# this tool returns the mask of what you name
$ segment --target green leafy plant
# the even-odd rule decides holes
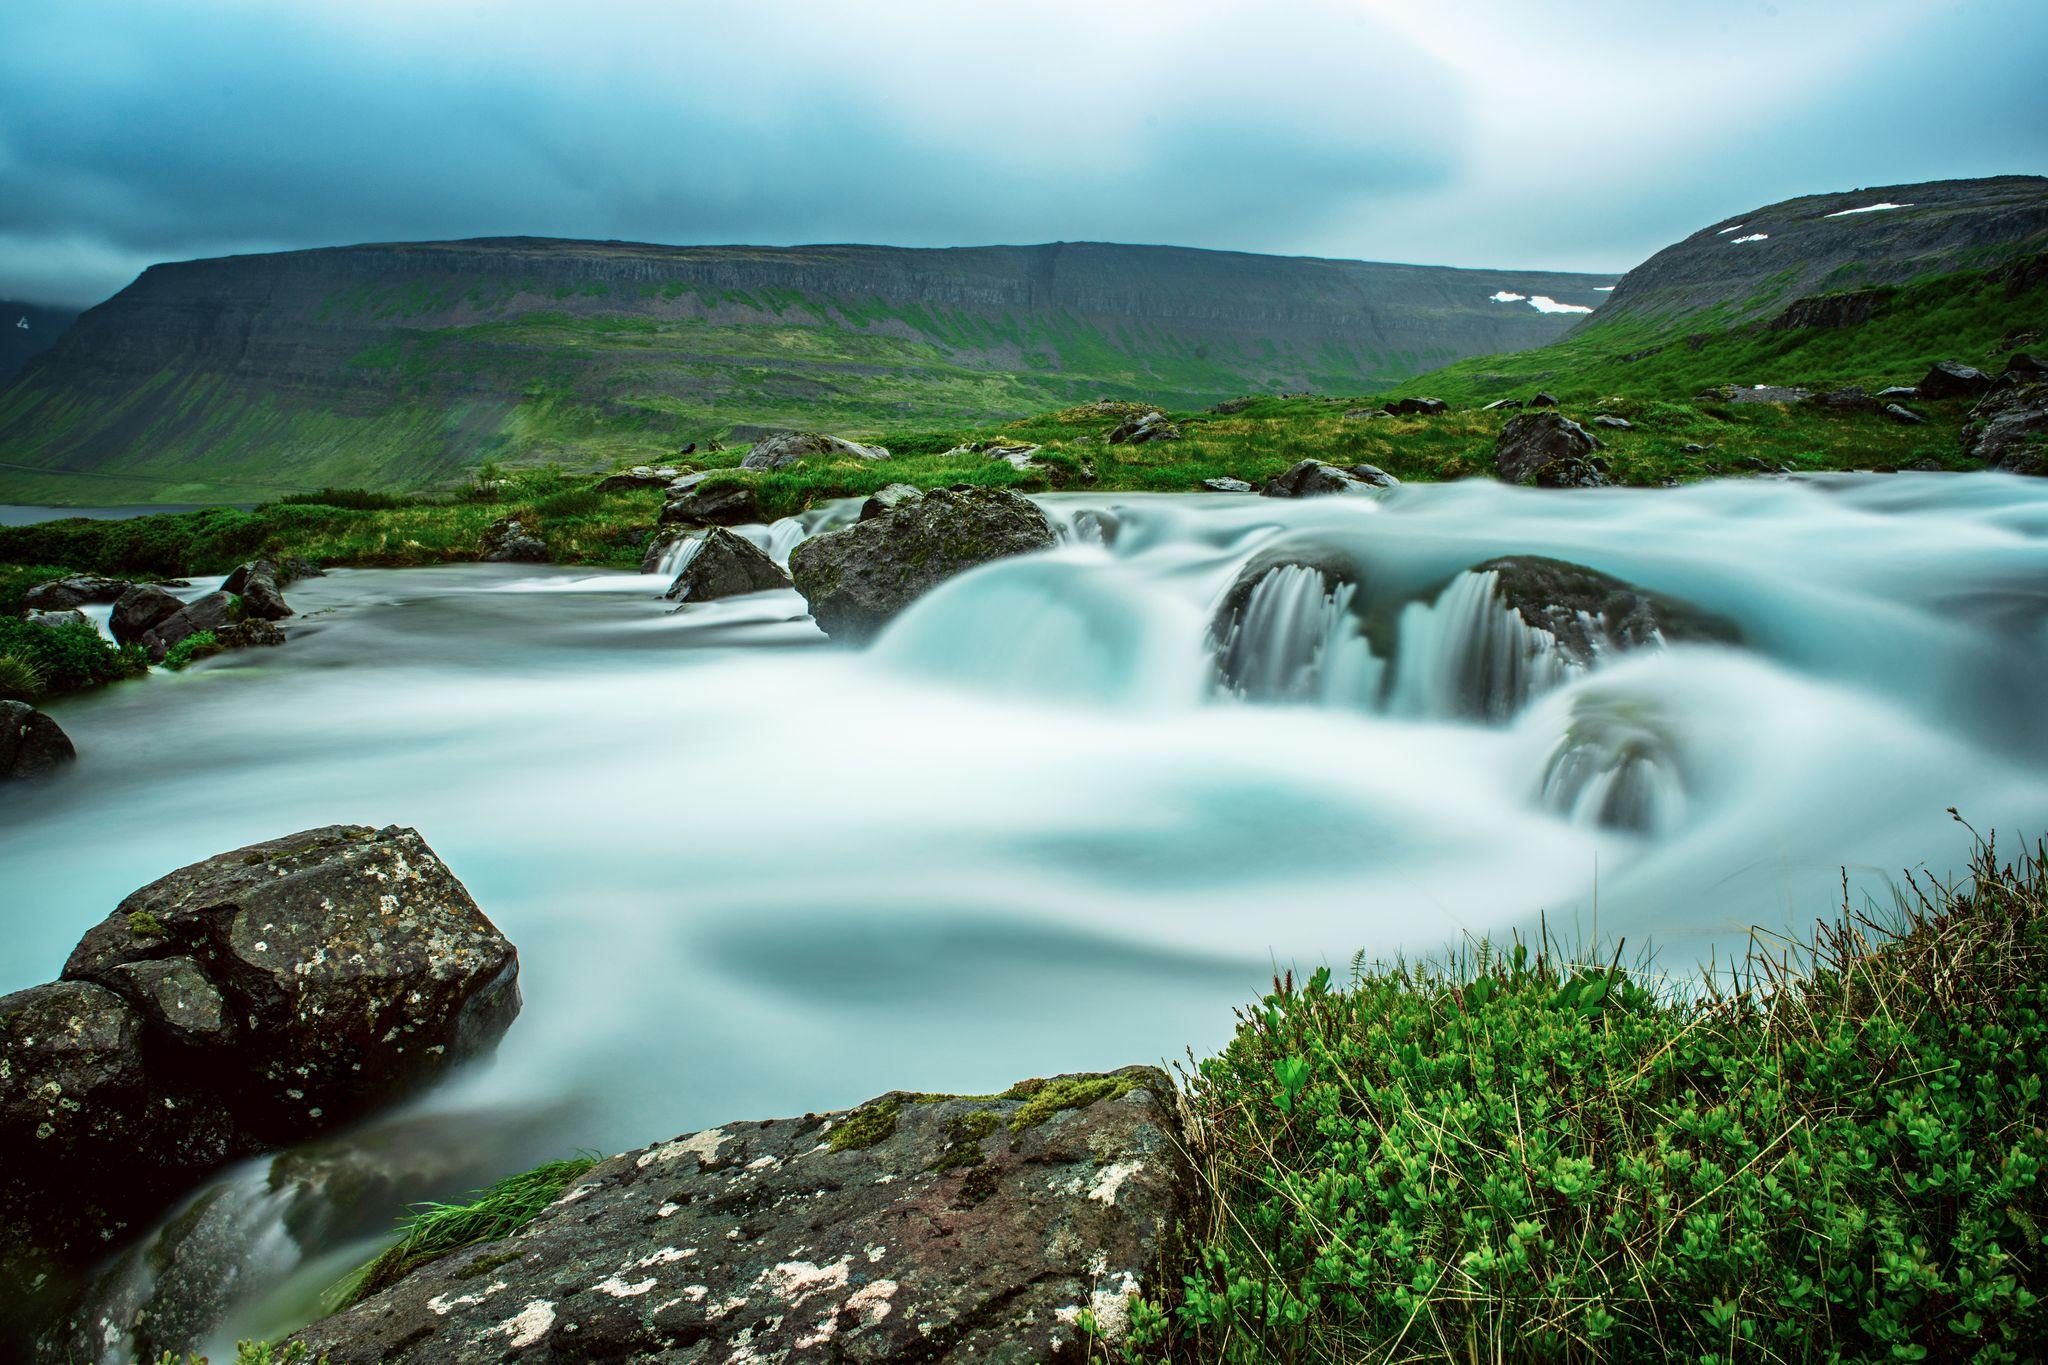
[[[199,660],[222,652],[222,647],[215,633],[210,631],[197,631],[173,644],[166,652],[162,662],[165,667],[174,671],[181,670]]]

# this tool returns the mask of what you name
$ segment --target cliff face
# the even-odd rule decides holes
[[[1592,307],[1608,278],[1543,272],[1480,271],[1089,243],[927,250],[855,246],[689,248],[520,238],[339,248],[160,265],[84,317],[0,397],[0,460],[50,473],[0,472],[17,496],[85,498],[87,478],[128,480],[127,495],[169,500],[334,482],[410,486],[446,478],[485,458],[557,458],[580,463],[658,451],[744,423],[862,429],[908,422],[935,426],[1013,414],[1104,395],[1182,405],[1271,388],[1366,391],[1465,355],[1538,346],[1563,334],[1574,317],[1491,298],[1502,292]]]
[[[1731,324],[1777,311],[1794,300],[1826,292],[1900,283],[1927,276],[1993,265],[2013,256],[2048,249],[2048,177],[2015,176],[1888,186],[1803,197],[1738,214],[1703,228],[1625,274],[1591,328],[1630,318],[1654,319],[1719,307]]]

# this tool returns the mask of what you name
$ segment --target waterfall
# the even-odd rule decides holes
[[[1430,603],[1409,603],[1400,615],[1393,681],[1386,708],[1391,714],[1409,718],[1473,718],[1500,721],[1513,715],[1530,699],[1565,681],[1575,670],[1558,652],[1552,635],[1529,626],[1500,599],[1497,573],[1461,573]]]
[[[1685,813],[1686,797],[1683,774],[1670,720],[1639,698],[1616,694],[1587,693],[1574,699],[1565,731],[1550,753],[1539,782],[1538,798],[1543,805],[1582,826],[1608,828],[1649,835],[1662,834],[1674,828]]]
[[[1268,571],[1252,588],[1242,608],[1217,644],[1217,673],[1224,689],[1251,700],[1316,702],[1327,705],[1366,710],[1379,695],[1384,668],[1362,636],[1353,608],[1359,587],[1348,581],[1329,582],[1323,570],[1304,564],[1281,564]]]

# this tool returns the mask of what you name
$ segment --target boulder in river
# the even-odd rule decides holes
[[[742,468],[752,470],[779,470],[803,460],[812,458],[881,461],[891,459],[890,452],[884,447],[866,445],[819,433],[783,431],[768,435],[755,444],[741,463]]]
[[[1678,599],[1581,565],[1542,556],[1505,556],[1477,565],[1471,572],[1495,574],[1498,599],[1527,625],[1552,637],[1566,662],[1583,667],[1592,665],[1601,654],[1658,644],[1699,642],[1738,643],[1742,636],[1734,623]]]
[[[789,575],[752,542],[722,527],[715,527],[707,531],[675,577],[664,596],[682,603],[702,602],[749,593],[791,587]]]
[[[847,1113],[729,1124],[604,1160],[510,1240],[481,1243],[419,1268],[361,1304],[311,1325],[291,1339],[331,1365],[627,1360],[936,1362],[1082,1362],[1125,1340],[1132,1296],[1157,1288],[1191,1189],[1169,1080],[1153,1067],[1024,1083],[996,1097],[939,1097],[891,1093]]]
[[[181,869],[135,892],[79,942],[60,980],[0,999],[0,1185],[0,1283],[33,1294],[42,1275],[98,1256],[209,1170],[237,1157],[339,1126],[416,1088],[494,1043],[518,1008],[516,954],[415,831],[331,825],[244,848]]]
[[[152,630],[182,610],[185,604],[180,598],[160,587],[143,584],[133,584],[128,587],[115,602],[109,619],[109,631],[118,644],[138,643]]]
[[[77,757],[72,742],[56,721],[27,703],[19,700],[0,700],[0,782],[48,776]]]
[[[25,608],[38,611],[65,611],[89,604],[103,604],[113,602],[131,585],[127,580],[114,579],[93,575],[75,575],[36,585],[24,591],[22,601]]]
[[[203,631],[218,634],[221,629],[240,619],[237,599],[229,593],[217,591],[193,600],[143,634],[138,641],[156,661],[162,661],[169,649],[188,637]]]
[[[549,557],[547,547],[528,520],[516,515],[499,519],[486,528],[482,537],[480,560],[487,563],[524,563],[547,562]]]
[[[937,489],[875,517],[803,541],[791,555],[790,572],[820,628],[835,639],[866,640],[912,602],[947,578],[993,560],[1052,547],[1057,537],[1048,518],[1026,498],[1002,489],[970,487],[955,490]]]
[[[1326,685],[1330,650],[1348,636],[1365,634],[1364,569],[1350,556],[1333,550],[1303,546],[1258,554],[1242,569],[1212,617],[1209,639],[1218,685],[1227,692],[1256,701],[1296,701],[1314,699]]]
[[[1555,411],[1541,410],[1520,413],[1505,423],[1497,439],[1495,465],[1501,481],[1556,488],[1601,486],[1610,480],[1593,454],[1602,448],[1600,441],[1576,422]]]
[[[294,614],[282,595],[280,588],[281,575],[276,564],[266,558],[241,564],[222,582],[221,591],[240,597],[243,616],[263,621],[281,620]]]
[[[1920,397],[1931,400],[1977,396],[1987,391],[1993,382],[1991,376],[1980,370],[1957,361],[1949,360],[1935,363],[1917,385]]]
[[[727,481],[708,485],[700,483],[671,496],[665,504],[659,518],[660,524],[692,526],[749,524],[763,520],[755,492],[750,485]]]

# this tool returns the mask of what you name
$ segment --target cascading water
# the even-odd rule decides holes
[[[235,653],[51,705],[83,756],[60,780],[0,794],[0,993],[54,977],[77,938],[130,891],[184,863],[286,831],[343,820],[417,825],[521,951],[526,1007],[492,1064],[433,1093],[415,1112],[448,1123],[436,1147],[475,1145],[503,1124],[472,1112],[544,1113],[518,1159],[627,1147],[736,1118],[826,1110],[893,1089],[984,1093],[1028,1077],[1213,1049],[1273,969],[1411,952],[1549,922],[1654,947],[1673,972],[1744,941],[1751,924],[1801,929],[1850,893],[1885,900],[1897,868],[1957,868],[1969,840],[1944,809],[2011,833],[2047,830],[2048,482],[1988,474],[1755,480],[1589,495],[1473,484],[1399,488],[1383,499],[1053,495],[1040,500],[1067,535],[1048,553],[986,565],[931,592],[862,652],[828,645],[787,590],[672,609],[641,575],[507,565],[336,572],[292,586],[288,646]],[[1733,622],[1742,643],[1618,649],[1571,663],[1474,566],[1535,555],[1585,566]],[[211,1344],[288,1327],[281,1287],[229,1305]],[[858,510],[842,503],[775,526],[736,528],[776,556]],[[1343,563],[1342,579],[1285,570],[1248,585],[1234,635],[1211,635],[1248,565]],[[1257,687],[1217,687],[1219,642]],[[428,1193],[393,1184],[376,1217]]]

